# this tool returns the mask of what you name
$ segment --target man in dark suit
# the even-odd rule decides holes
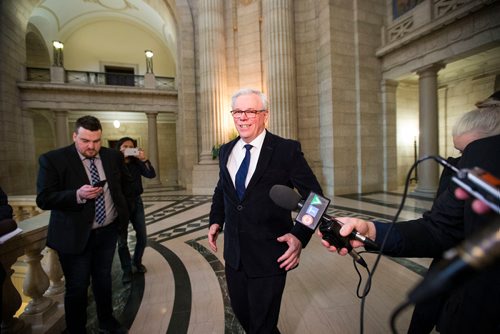
[[[411,221],[397,223],[389,235],[383,251],[386,255],[402,257],[439,257],[447,250],[454,247],[488,224],[492,219],[493,212],[489,215],[479,215],[472,205],[472,199],[464,200],[457,199],[454,195],[455,186],[451,184],[435,201],[431,210],[425,213],[422,218]],[[434,324],[440,333],[500,333],[500,318],[497,313],[500,308],[500,264],[497,260],[492,267],[481,271],[460,285],[454,286],[444,297],[443,304]],[[498,177],[500,176],[500,135],[475,140],[468,144],[465,149],[458,165],[459,169],[465,168],[480,167]],[[343,217],[338,219],[345,224],[340,231],[340,235],[347,235],[354,229],[381,244],[388,231],[389,224],[366,221],[360,219]],[[325,240],[321,242],[332,251],[338,251],[334,246],[329,245]],[[357,241],[352,241],[353,247],[363,246]],[[345,255],[347,249],[341,249],[340,254]]]
[[[220,170],[219,179],[213,195],[208,236],[209,243],[213,251],[217,251],[216,239],[224,226],[224,253],[226,278],[233,311],[247,333],[279,333],[277,326],[282,295],[284,290],[287,271],[296,267],[299,263],[300,254],[312,235],[312,231],[300,224],[293,224],[290,211],[280,208],[271,201],[268,193],[273,185],[280,184],[297,188],[304,199],[311,191],[321,193],[320,185],[304,158],[300,145],[297,141],[284,139],[268,132],[265,127],[269,115],[266,98],[261,92],[249,89],[241,89],[232,98],[232,114],[239,137],[221,147],[219,155]]]
[[[47,246],[57,251],[65,277],[66,290],[65,297],[65,311],[67,330],[71,333],[86,333],[87,291],[92,277],[92,288],[95,300],[100,332],[109,333],[127,333],[126,329],[112,316],[111,267],[117,241],[118,229],[129,221],[127,207],[122,186],[127,176],[122,155],[118,151],[101,147],[102,128],[99,120],[91,116],[83,116],[76,121],[72,145],[51,151],[40,156],[39,161],[40,168],[37,183],[37,205],[44,210],[51,210],[47,240]],[[92,186],[100,180],[107,180],[103,186]]]

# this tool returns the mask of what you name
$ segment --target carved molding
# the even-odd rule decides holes
[[[455,10],[460,7],[466,4],[469,0],[434,0],[433,8],[433,12],[434,18],[438,18],[445,15],[450,12]]]
[[[409,33],[412,29],[414,20],[413,21],[413,16],[409,17],[398,24],[390,28],[389,28],[388,32],[389,42],[393,42],[401,38]]]

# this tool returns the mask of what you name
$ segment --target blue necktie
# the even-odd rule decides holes
[[[240,200],[242,199],[246,188],[245,185],[246,178],[247,176],[250,163],[250,155],[251,157],[250,151],[252,147],[252,145],[248,144],[244,145],[244,146],[246,150],[245,156],[236,174],[235,179],[235,185],[238,196]]]
[[[105,221],[106,215],[105,205],[104,198],[104,193],[101,193],[95,200],[95,217],[97,224],[101,224]],[[88,160],[90,160],[90,168],[91,178],[92,184],[96,184],[100,179],[98,171],[93,158]]]

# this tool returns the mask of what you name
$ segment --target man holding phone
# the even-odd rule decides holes
[[[92,116],[83,116],[76,121],[73,137],[74,144],[42,154],[39,159],[40,167],[37,182],[37,205],[44,210],[51,210],[47,239],[47,246],[57,250],[65,278],[66,291],[65,296],[65,313],[67,329],[70,333],[86,333],[87,291],[91,278],[99,325],[99,332],[104,333],[128,333],[126,329],[113,317],[111,281],[111,267],[116,245],[118,230],[128,222],[128,213],[125,195],[129,188],[130,178],[125,166],[123,157],[120,153],[108,148],[101,147],[102,128],[99,120]]]

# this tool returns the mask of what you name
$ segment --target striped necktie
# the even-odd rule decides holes
[[[104,223],[106,216],[105,204],[104,197],[104,193],[101,193],[95,200],[95,217],[97,224],[101,224]],[[90,160],[90,171],[92,184],[96,184],[100,179],[98,171],[94,161],[94,158],[88,160]]]

